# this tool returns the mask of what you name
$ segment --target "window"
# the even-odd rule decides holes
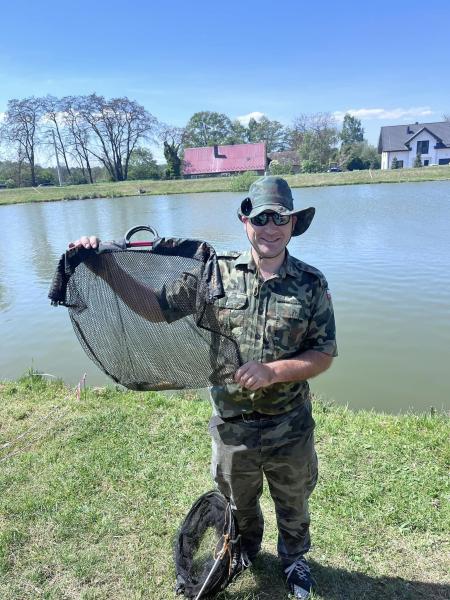
[[[418,141],[417,144],[417,154],[428,154],[429,148],[429,141]]]
[[[449,165],[450,163],[450,158],[442,158],[444,159],[439,159],[439,165]]]
[[[429,166],[429,161],[428,159],[424,159],[423,164],[423,166]]]
[[[397,163],[397,168],[403,168],[404,162],[403,160],[398,160]]]

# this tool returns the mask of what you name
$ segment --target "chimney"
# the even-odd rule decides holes
[[[214,158],[218,158],[219,156],[218,149],[218,145],[216,144],[213,146],[214,150]]]

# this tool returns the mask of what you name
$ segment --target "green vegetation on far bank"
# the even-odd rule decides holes
[[[0,205],[18,203],[99,198],[106,198],[145,195],[185,194],[189,193],[238,191],[241,187],[241,181],[247,183],[245,173],[244,176],[212,177],[198,179],[125,181],[55,187],[0,189]],[[295,188],[378,183],[396,183],[441,180],[450,180],[450,166],[435,166],[409,169],[379,170],[366,170],[335,173],[308,173],[284,176],[291,186]]]
[[[10,600],[115,599],[166,600],[173,597],[174,572],[171,552],[177,528],[195,498],[210,487],[208,422],[210,405],[189,394],[125,393],[114,389],[89,389],[79,398],[61,383],[49,383],[34,373],[19,381],[0,383],[0,597]],[[315,401],[317,451],[320,463],[320,480],[311,500],[313,547],[310,558],[317,585],[314,600],[354,600],[362,598],[442,599],[450,597],[448,579],[449,484],[446,467],[449,457],[447,416],[440,414],[396,416],[363,411],[357,412]],[[276,558],[276,530],[273,506],[265,488],[262,503],[267,523],[263,551],[250,569],[219,596],[217,600],[280,600],[288,598]]]

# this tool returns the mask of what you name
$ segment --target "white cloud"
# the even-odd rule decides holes
[[[255,119],[256,121],[260,121],[265,115],[264,113],[255,111],[257,112],[252,112],[245,115],[236,117],[237,120],[244,126],[248,126],[248,124],[251,118]]]
[[[337,121],[343,121],[344,115],[348,113],[359,119],[372,120],[409,120],[434,114],[430,107],[426,106],[424,107],[414,107],[406,109],[402,108],[387,109],[379,108],[371,108],[349,109],[345,111],[335,111],[333,114]]]

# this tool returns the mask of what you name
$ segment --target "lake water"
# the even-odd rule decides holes
[[[394,412],[448,407],[450,401],[450,182],[348,186],[293,190],[297,207],[315,206],[318,212],[307,234],[292,240],[289,248],[292,254],[319,268],[326,274],[333,297],[337,323],[339,355],[329,371],[311,382],[313,390],[327,398],[354,408],[372,408]],[[76,384],[85,371],[90,385],[103,385],[109,381],[85,356],[74,335],[66,309],[51,307],[46,295],[57,261],[69,241],[84,233],[96,233],[103,239],[119,239],[132,225],[147,224],[154,226],[161,235],[205,239],[217,249],[241,249],[247,246],[242,226],[235,216],[243,194],[227,193],[139,197],[0,206],[0,379],[15,378],[31,367],[62,378],[71,384]]]

